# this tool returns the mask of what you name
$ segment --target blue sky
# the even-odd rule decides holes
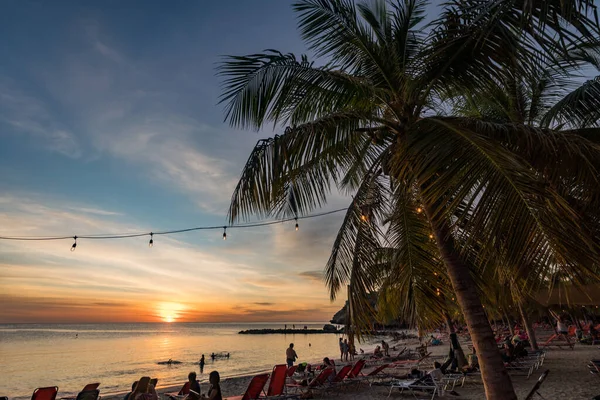
[[[2,4],[0,30],[0,221],[0,235],[65,235],[175,229],[190,226],[224,224],[228,201],[245,160],[257,139],[272,135],[273,131],[253,132],[234,130],[223,122],[223,107],[217,104],[220,90],[215,67],[223,55],[252,53],[271,48],[294,53],[307,52],[297,32],[291,2],[278,0],[252,1],[7,1]],[[230,231],[225,243],[218,231],[155,238],[156,245],[149,250],[146,238],[109,242],[80,242],[76,252],[68,252],[71,242],[0,242],[0,282],[0,322],[49,322],[177,319],[210,321],[237,320],[325,320],[339,308],[341,300],[331,304],[319,274],[324,266],[342,215],[302,222],[300,232],[294,232],[292,224],[246,231]],[[346,205],[343,197],[333,196],[325,211]]]

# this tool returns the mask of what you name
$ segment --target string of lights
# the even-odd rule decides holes
[[[262,221],[251,223],[232,225],[202,226],[173,230],[131,233],[103,234],[94,234],[67,236],[0,236],[0,240],[15,241],[52,241],[73,239],[74,241],[71,247],[71,251],[75,251],[78,239],[94,240],[117,239],[133,238],[140,237],[149,236],[149,247],[153,247],[154,243],[154,236],[178,234],[195,231],[208,230],[218,230],[223,229],[223,240],[227,240],[227,229],[241,229],[268,226],[293,221],[295,221],[295,230],[298,231],[299,227],[298,220],[316,218],[347,211],[347,207],[335,210],[314,214],[302,216],[297,216],[278,220]]]

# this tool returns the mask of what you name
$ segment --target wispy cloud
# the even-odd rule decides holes
[[[47,149],[72,158],[80,157],[82,153],[79,142],[75,135],[49,111],[48,106],[42,99],[27,93],[13,80],[0,76],[0,123],[4,123],[12,129],[8,130],[4,129],[1,131],[27,134],[40,141]]]

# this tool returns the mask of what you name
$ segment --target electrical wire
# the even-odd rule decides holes
[[[175,230],[157,231],[138,233],[106,234],[94,234],[66,236],[0,236],[0,240],[25,241],[51,241],[55,240],[80,239],[98,240],[107,239],[116,239],[133,238],[147,236],[169,235],[203,230],[240,229],[267,226],[284,223],[290,221],[315,218],[329,215],[345,211],[347,211],[347,207],[335,210],[304,216],[297,216],[278,220],[234,225],[202,226]]]

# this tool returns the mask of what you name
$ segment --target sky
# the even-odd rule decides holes
[[[221,84],[214,70],[223,55],[241,55],[273,49],[300,54],[308,51],[299,36],[290,0],[241,1],[71,1],[47,2],[23,0],[2,2],[0,16],[0,236],[68,236],[106,233],[145,232],[211,225],[225,225],[228,203],[243,166],[256,141],[280,132],[271,128],[258,132],[236,130],[224,122],[223,106],[218,104]],[[342,306],[344,294],[332,303],[321,276],[343,214],[301,221],[296,233],[293,222],[248,230],[229,230],[227,241],[222,241],[222,231],[204,231],[180,235],[154,237],[154,247],[148,248],[148,237],[103,241],[79,240],[76,251],[69,252],[73,240],[40,242],[0,241],[0,323],[127,322],[191,321],[206,322],[263,321],[327,321]],[[346,206],[349,199],[334,193],[322,212]]]

